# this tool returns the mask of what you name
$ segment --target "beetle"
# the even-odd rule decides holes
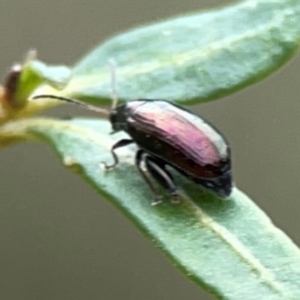
[[[179,106],[165,100],[158,100],[142,99],[130,101],[114,108],[109,111],[73,99],[52,95],[38,95],[33,98],[52,98],[78,104],[88,109],[108,115],[114,133],[124,130],[132,139],[122,139],[112,146],[111,151],[114,161],[111,165],[105,164],[105,169],[115,168],[119,161],[115,149],[134,143],[138,146],[135,158],[135,163],[140,173],[153,192],[158,195],[152,183],[141,167],[143,160],[147,170],[158,183],[167,189],[174,198],[179,192],[173,178],[167,167],[170,166],[196,183],[215,193],[222,198],[226,198],[230,195],[232,188],[232,181],[230,148],[225,138],[211,125],[198,116]],[[153,204],[159,201],[157,196]]]
[[[160,196],[149,177],[142,168],[143,161],[147,171],[162,187],[166,188],[175,200],[178,194],[178,189],[168,168],[170,166],[189,179],[225,199],[231,194],[232,187],[231,157],[229,144],[219,131],[203,119],[184,108],[165,100],[138,99],[130,101],[117,107],[117,97],[113,95],[113,102],[110,111],[74,99],[53,95],[36,95],[32,99],[51,98],[76,104],[106,116],[112,125],[113,133],[124,131],[129,135],[131,139],[122,139],[112,146],[111,151],[114,161],[111,165],[104,163],[105,169],[113,169],[119,162],[115,149],[134,143],[139,147],[135,156],[135,164],[138,170],[155,195],[152,205],[160,202]]]

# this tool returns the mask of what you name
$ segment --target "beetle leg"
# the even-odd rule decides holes
[[[135,161],[137,167],[141,175],[148,185],[155,196],[155,198],[152,202],[152,206],[158,204],[161,202],[160,198],[161,198],[160,194],[149,179],[145,172],[141,167],[141,163],[144,155],[146,155],[145,161],[146,167],[148,171],[155,180],[161,185],[169,190],[171,194],[175,201],[173,202],[177,202],[176,196],[178,195],[177,189],[175,185],[172,177],[170,173],[164,168],[164,163],[160,161],[149,156],[145,151],[141,149],[137,151]]]
[[[114,150],[118,148],[122,147],[134,142],[133,140],[127,139],[122,139],[112,146],[111,151],[112,155],[114,159],[114,161],[113,163],[109,165],[105,162],[103,162],[104,165],[106,170],[114,168],[119,162],[118,157],[115,152]]]
[[[144,151],[144,150],[139,149],[136,154],[135,159],[135,163],[140,174],[143,178],[150,188],[152,192],[155,196],[155,198],[152,202],[151,204],[154,205],[161,203],[160,196],[158,192],[149,179],[145,173],[145,172],[146,171],[142,170],[141,165],[143,156],[147,154]]]
[[[178,191],[173,179],[172,175],[170,173],[165,167],[165,163],[155,158],[150,157],[152,156],[147,156],[145,160],[145,162],[147,169],[154,179],[163,187],[167,189],[172,197],[172,202],[177,203],[178,201],[177,197],[178,195]]]

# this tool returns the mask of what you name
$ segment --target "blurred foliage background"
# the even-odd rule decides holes
[[[174,299],[213,299],[174,269],[168,261],[136,228],[108,203],[101,200],[95,192],[78,177],[62,167],[51,149],[42,144],[21,144],[2,150],[0,154],[0,298],[8,300],[23,299],[37,300],[80,299]],[[225,134],[230,141],[233,153],[234,173],[237,185],[262,207],[276,224],[300,246],[299,226],[300,206],[299,198],[300,108],[299,98],[300,92],[300,56],[269,78],[236,94],[218,101],[197,106],[197,110]],[[12,63],[21,61],[29,48],[37,48],[39,59],[51,64],[72,64],[98,43],[115,34],[133,27],[180,14],[212,8],[231,1],[209,0],[186,0],[150,1],[142,0],[78,1],[0,0],[0,25],[2,38],[0,64],[2,79]],[[61,117],[86,114],[86,112],[70,106],[65,106],[48,111],[46,115]]]

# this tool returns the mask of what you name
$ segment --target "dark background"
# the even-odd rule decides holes
[[[108,203],[100,199],[94,191],[78,177],[62,167],[53,152],[45,144],[20,144],[0,151],[0,299],[12,300],[19,299],[41,300],[118,299],[173,299],[213,299],[179,273],[161,253],[126,219]],[[238,186],[261,206],[277,225],[281,228],[300,246],[299,228],[300,194],[299,178],[300,170],[299,152],[300,104],[299,100],[300,90],[300,61],[299,56],[274,75],[262,82],[222,100],[198,106],[198,110],[224,133],[230,141],[233,150],[234,172]],[[21,60],[28,49],[33,47],[38,49],[40,59],[50,64],[72,64],[100,41],[116,33],[135,26],[179,14],[215,6],[229,1],[210,0],[200,1],[192,0],[178,1],[114,0],[106,1],[92,0],[82,1],[0,0],[1,55],[0,66],[3,76],[12,63]],[[47,113],[60,115],[73,113],[73,108],[65,107]]]

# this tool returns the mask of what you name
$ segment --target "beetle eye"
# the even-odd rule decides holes
[[[109,119],[111,123],[114,123],[116,121],[117,113],[115,110],[112,110],[110,114],[110,115]]]

